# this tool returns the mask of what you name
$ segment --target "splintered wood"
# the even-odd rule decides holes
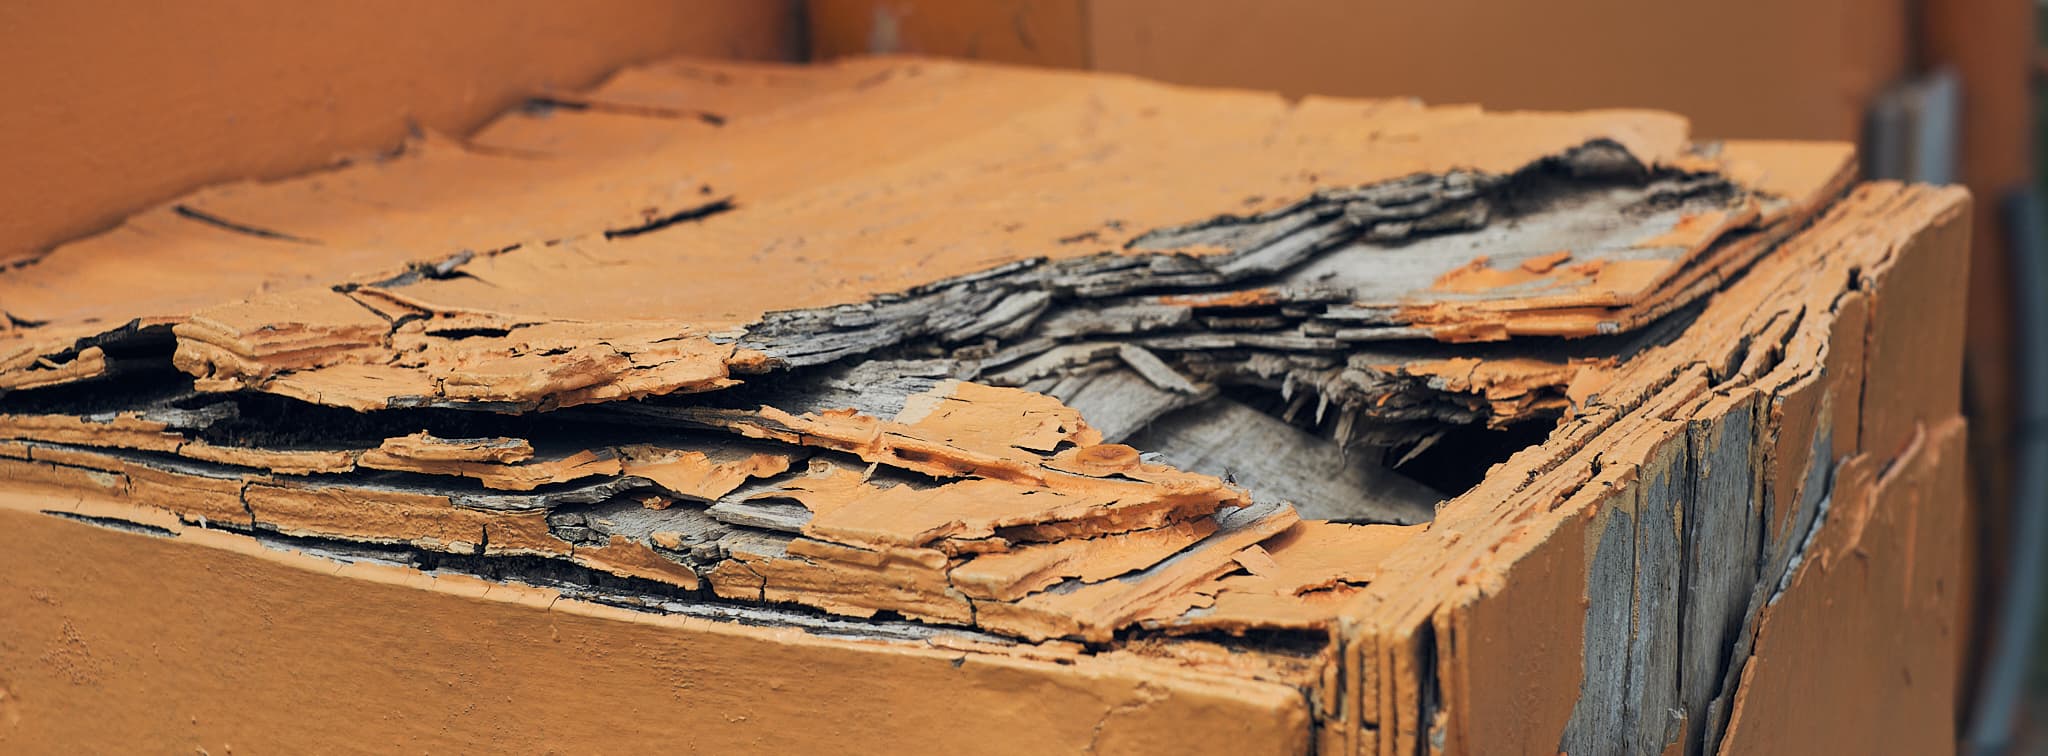
[[[1331,752],[1606,750],[1626,730],[1642,750],[1713,748],[1742,721],[1741,672],[1772,604],[1818,547],[1837,463],[1872,451],[1884,472],[1953,447],[1945,351],[1889,390],[1875,364],[1952,337],[1948,273],[1901,281],[1892,268],[1956,251],[1958,192],[1852,184],[1852,150],[1836,143],[1688,142],[1684,120],[1655,112],[1527,113],[1184,89],[1125,79],[885,58],[806,68],[672,62],[625,70],[592,91],[535,101],[463,141],[428,134],[387,155],[292,180],[211,187],[0,275],[0,474],[18,507],[179,532],[220,532],[324,558],[513,581],[612,606],[1035,658],[1115,658],[1291,687],[1309,707],[1302,735]],[[1875,328],[1917,297],[1927,322]],[[1645,686],[1670,693],[1652,709],[1629,709]],[[1519,709],[1513,689],[1556,705]],[[1938,570],[1954,551],[1914,557]]]

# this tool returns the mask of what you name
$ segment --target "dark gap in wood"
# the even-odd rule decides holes
[[[277,231],[236,222],[196,209],[187,205],[180,204],[173,207],[174,212],[181,217],[236,233],[272,240],[309,244],[319,244],[318,241]]]
[[[1444,437],[1395,469],[1413,479],[1453,496],[1469,490],[1482,481],[1490,468],[1526,448],[1542,443],[1556,425],[1553,420],[1533,420],[1497,429],[1474,425],[1443,428]]]

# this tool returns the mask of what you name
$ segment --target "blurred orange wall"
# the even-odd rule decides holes
[[[322,166],[339,154],[389,148],[400,141],[410,124],[461,135],[535,90],[582,87],[620,64],[670,54],[786,59],[800,53],[794,0],[587,0],[572,3],[541,0],[291,0],[186,0],[169,4],[91,0],[8,0],[0,5],[0,146],[0,263],[109,226],[126,215],[208,183],[244,177],[279,177]]]
[[[1712,3],[1671,3],[1634,0],[1547,0],[1541,3],[1488,0],[1268,0],[1255,3],[1233,0],[809,0],[813,54],[823,57],[870,52],[910,52],[1124,72],[1177,82],[1350,96],[1416,96],[1432,102],[1478,102],[1493,108],[1574,109],[1623,106],[1667,109],[1689,116],[1702,137],[1856,138],[1869,97],[1904,72],[1907,60],[1906,0],[1724,0]]]

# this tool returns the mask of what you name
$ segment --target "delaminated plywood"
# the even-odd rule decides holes
[[[0,471],[27,511],[87,512],[89,524],[153,523],[165,552],[296,550],[389,575],[446,575],[557,592],[561,602],[629,608],[597,634],[722,621],[848,644],[832,659],[904,641],[1050,661],[1090,680],[1101,663],[1215,676],[1233,707],[1280,689],[1307,708],[1303,734],[1329,753],[1602,749],[1616,742],[1700,752],[1757,715],[1742,702],[1755,650],[1774,647],[1769,601],[1812,564],[1807,534],[1823,531],[1836,459],[1886,456],[1954,415],[1952,358],[1895,359],[1950,332],[1961,272],[1931,262],[1963,240],[1960,192],[1850,182],[1850,150],[1834,143],[1688,143],[1683,120],[1653,112],[1499,113],[1402,101],[1287,100],[1105,77],[880,58],[812,68],[672,61],[624,70],[593,90],[512,112],[468,141],[427,136],[393,156],[276,183],[214,187],[0,275]],[[691,682],[730,692],[749,678],[691,675]],[[1479,442],[1503,437],[1533,444],[1510,453]],[[876,746],[916,729],[873,730]]]

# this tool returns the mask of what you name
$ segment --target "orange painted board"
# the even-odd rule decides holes
[[[251,751],[314,749],[543,750],[579,743],[614,748],[690,748],[724,752],[795,749],[878,753],[908,747],[1029,752],[1148,749],[1166,744],[1243,753],[1298,753],[1305,747],[1309,716],[1299,695],[1281,686],[1176,669],[1172,663],[974,648],[970,642],[846,640],[825,634],[634,611],[583,602],[548,591],[275,550],[244,537],[168,523],[167,536],[120,532],[42,514],[44,508],[82,506],[101,515],[136,518],[115,505],[72,505],[11,491],[0,495],[0,518],[21,543],[0,557],[0,613],[9,628],[0,656],[0,748],[23,753],[73,749]],[[962,719],[957,708],[929,706],[935,694],[979,713]],[[350,706],[329,705],[344,690]]]
[[[426,135],[395,156],[282,181],[213,187],[0,276],[10,326],[0,334],[0,475],[26,517],[69,539],[150,544],[174,562],[237,559],[337,575],[298,590],[346,594],[359,581],[475,594],[447,614],[485,618],[494,590],[516,601],[641,607],[637,625],[801,645],[827,634],[832,658],[865,659],[901,644],[1041,665],[1057,698],[1165,727],[1212,709],[1237,716],[1211,744],[1350,753],[1568,751],[1616,729],[1646,750],[1706,750],[1756,714],[1736,711],[1747,690],[1799,670],[1749,661],[1786,633],[1764,608],[1782,582],[1803,592],[1807,533],[1829,534],[1828,495],[1856,490],[1836,459],[1909,460],[1936,428],[1954,429],[1955,353],[1902,361],[1959,330],[1962,273],[1935,263],[1968,240],[1961,191],[1851,182],[1842,144],[1689,141],[1684,120],[1656,112],[1530,113],[1189,89],[1114,77],[886,57],[811,68],[679,61],[631,68],[595,88],[507,114],[473,141]],[[922,672],[842,667],[829,684],[862,683],[927,690]],[[1133,704],[1096,689],[1120,672],[1168,675]],[[154,260],[211,249],[223,267],[203,274]],[[748,726],[706,717],[704,737],[735,746]],[[854,732],[856,750],[900,742],[912,728]],[[1220,417],[1242,419],[1236,433],[1162,433]],[[1181,675],[1214,699],[1173,709]],[[1311,517],[1307,505],[1348,498],[1360,508]],[[1463,474],[1403,464],[1465,457]],[[1466,447],[1508,427],[1524,441]],[[799,717],[781,703],[745,716]]]

